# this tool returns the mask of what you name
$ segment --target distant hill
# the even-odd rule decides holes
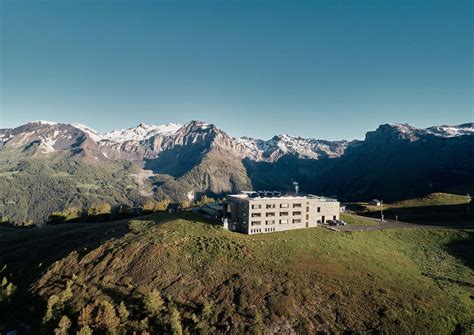
[[[344,201],[377,198],[392,201],[435,192],[449,191],[469,192],[474,182],[474,125],[470,123],[454,126],[438,126],[422,129],[403,124],[386,124],[368,133],[363,141],[329,141],[286,135],[275,136],[269,140],[232,137],[214,125],[194,120],[184,125],[174,124],[159,126],[140,124],[136,127],[101,134],[84,125],[36,121],[11,129],[0,129],[0,215],[14,222],[43,222],[50,211],[62,210],[66,206],[84,206],[101,200],[116,205],[124,203],[132,206],[142,203],[147,197],[168,198],[173,201],[184,199],[189,192],[217,197],[244,189],[268,189],[291,190],[294,181],[299,182],[301,191],[337,197]]]

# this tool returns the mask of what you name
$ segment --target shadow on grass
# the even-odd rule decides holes
[[[65,257],[72,252],[77,252],[80,257],[102,244],[112,239],[120,238],[129,232],[128,224],[129,220],[151,220],[157,223],[161,223],[179,218],[204,221],[200,217],[190,212],[181,213],[166,213],[152,214],[134,218],[102,223],[68,223],[29,229],[4,229],[0,231],[0,269],[7,266],[0,274],[0,279],[5,276],[18,287],[12,302],[8,305],[0,303],[0,333],[4,333],[2,328],[23,330],[20,332],[33,333],[39,332],[39,324],[45,309],[46,302],[32,293],[31,287],[53,263]],[[28,332],[25,327],[17,326],[21,323],[32,327]]]
[[[469,236],[467,239],[461,240],[457,240],[453,241],[446,245],[446,250],[455,257],[461,260],[464,264],[474,270],[474,232],[468,232]]]

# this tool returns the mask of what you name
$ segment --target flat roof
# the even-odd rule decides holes
[[[232,197],[244,200],[252,201],[267,200],[294,200],[298,199],[302,200],[305,199],[309,199],[318,200],[324,202],[337,202],[337,199],[335,199],[319,196],[308,194],[297,195],[291,193],[272,191],[244,191],[238,194],[227,195],[228,197]]]

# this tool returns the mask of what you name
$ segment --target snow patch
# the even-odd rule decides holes
[[[84,132],[90,136],[92,140],[93,140],[96,142],[100,141],[104,139],[104,135],[101,134],[89,127],[85,125],[77,123],[74,123],[70,125]]]
[[[164,125],[154,126],[156,125],[149,125],[142,123],[139,126],[132,128],[116,130],[107,133],[103,136],[103,140],[106,140],[117,143],[122,143],[130,141],[140,141],[145,140],[157,135],[165,136],[169,136],[175,134],[182,126],[181,124],[171,123]]]
[[[53,142],[50,140],[41,140],[40,144],[38,148],[38,149],[41,153],[46,154],[51,153],[55,151],[55,149],[53,146],[55,142]]]

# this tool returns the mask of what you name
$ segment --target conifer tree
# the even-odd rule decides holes
[[[70,319],[65,315],[63,315],[60,320],[58,324],[57,328],[54,329],[54,334],[57,335],[67,335],[68,333],[68,329],[71,327],[72,323]]]

